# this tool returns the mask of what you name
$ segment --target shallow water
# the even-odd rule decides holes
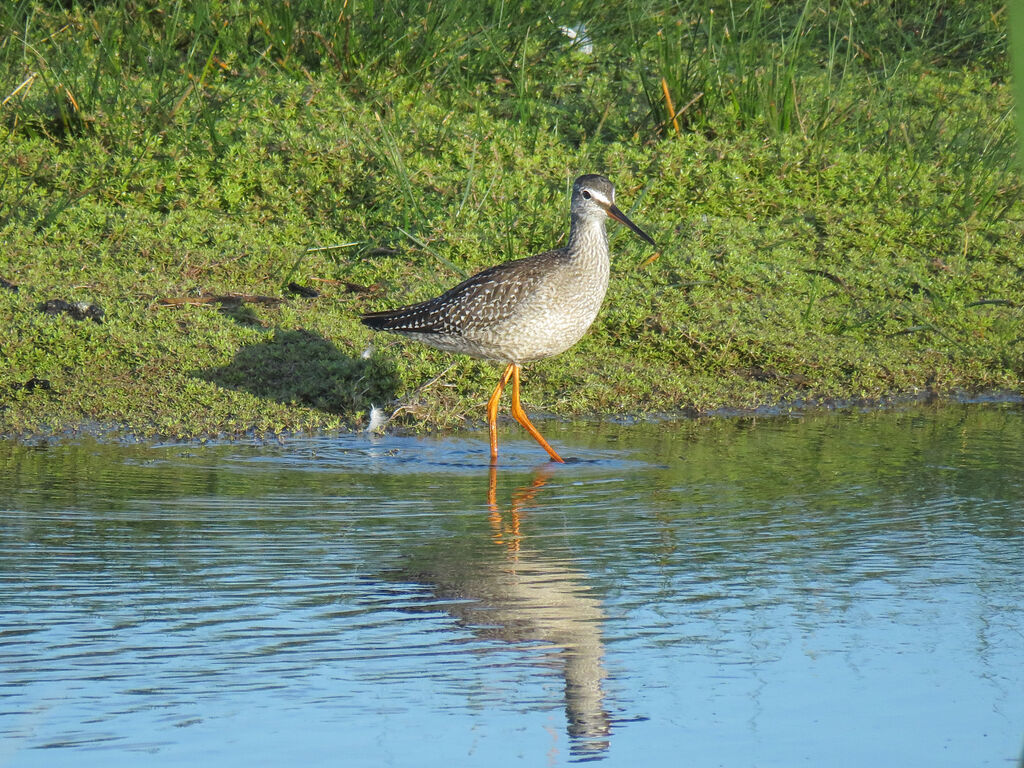
[[[0,766],[235,765],[555,765],[600,758],[606,765],[771,766],[1020,766],[1024,731],[1024,410],[1010,404],[793,417],[725,418],[671,425],[541,425],[570,464],[554,467],[530,439],[510,427],[502,434],[500,467],[488,472],[485,433],[449,440],[349,437],[254,445],[0,444]]]

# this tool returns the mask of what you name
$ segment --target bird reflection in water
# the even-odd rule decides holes
[[[492,574],[492,587],[500,587],[488,596],[490,604],[489,618],[506,630],[505,638],[513,642],[540,642],[550,648],[552,660],[561,665],[565,683],[565,706],[572,754],[578,758],[599,758],[608,750],[611,722],[604,705],[603,681],[607,674],[603,666],[604,646],[601,630],[605,616],[600,601],[589,593],[582,573],[563,564],[546,559],[523,547],[522,519],[531,502],[550,477],[550,465],[536,473],[531,484],[513,492],[508,510],[503,512],[497,502],[497,471],[492,463],[489,474],[488,504],[494,543],[506,550],[507,566],[500,574]]]
[[[611,721],[605,707],[602,624],[606,618],[600,600],[588,589],[586,575],[564,560],[547,556],[530,544],[525,524],[529,510],[537,508],[536,497],[550,477],[552,464],[536,471],[531,482],[513,492],[507,509],[498,503],[497,472],[491,465],[487,501],[489,512],[489,546],[476,536],[455,537],[435,546],[420,546],[403,575],[429,587],[432,593],[446,602],[444,609],[477,637],[525,648],[528,663],[556,671],[564,680],[564,696],[570,756],[576,760],[602,759],[608,751]]]

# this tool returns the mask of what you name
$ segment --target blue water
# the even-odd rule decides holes
[[[0,443],[0,766],[271,765],[351,766],[554,765],[597,759],[607,765],[770,766],[1021,766],[1024,737],[1024,410],[1006,403],[792,418],[726,418],[661,425],[542,424],[542,430],[572,463],[551,466],[531,439],[509,426],[501,436],[501,463],[492,476],[482,433],[454,439],[338,437],[255,444]]]

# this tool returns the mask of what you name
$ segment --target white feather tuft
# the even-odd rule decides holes
[[[372,404],[369,416],[369,422],[366,431],[369,434],[378,434],[382,432],[390,420],[383,410]]]

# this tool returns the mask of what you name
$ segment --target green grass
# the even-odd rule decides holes
[[[492,367],[370,332],[357,322],[358,313],[429,297],[483,266],[550,248],[565,237],[568,187],[579,172],[604,172],[616,182],[620,206],[658,240],[660,257],[613,224],[613,278],[605,309],[577,348],[526,370],[524,395],[530,408],[563,415],[697,411],[778,403],[1020,388],[1024,369],[1022,203],[1007,72],[1005,7],[998,3],[650,2],[624,9],[586,1],[560,5],[355,2],[58,3],[21,0],[0,9],[0,273],[19,289],[0,288],[0,433],[117,428],[144,435],[190,436],[357,428],[372,404],[402,411],[405,425],[448,428],[478,421],[497,374]],[[99,303],[103,323],[42,314],[37,307],[50,298]],[[558,30],[583,23],[593,53]],[[318,289],[321,296],[306,299],[285,289],[291,281]]]

